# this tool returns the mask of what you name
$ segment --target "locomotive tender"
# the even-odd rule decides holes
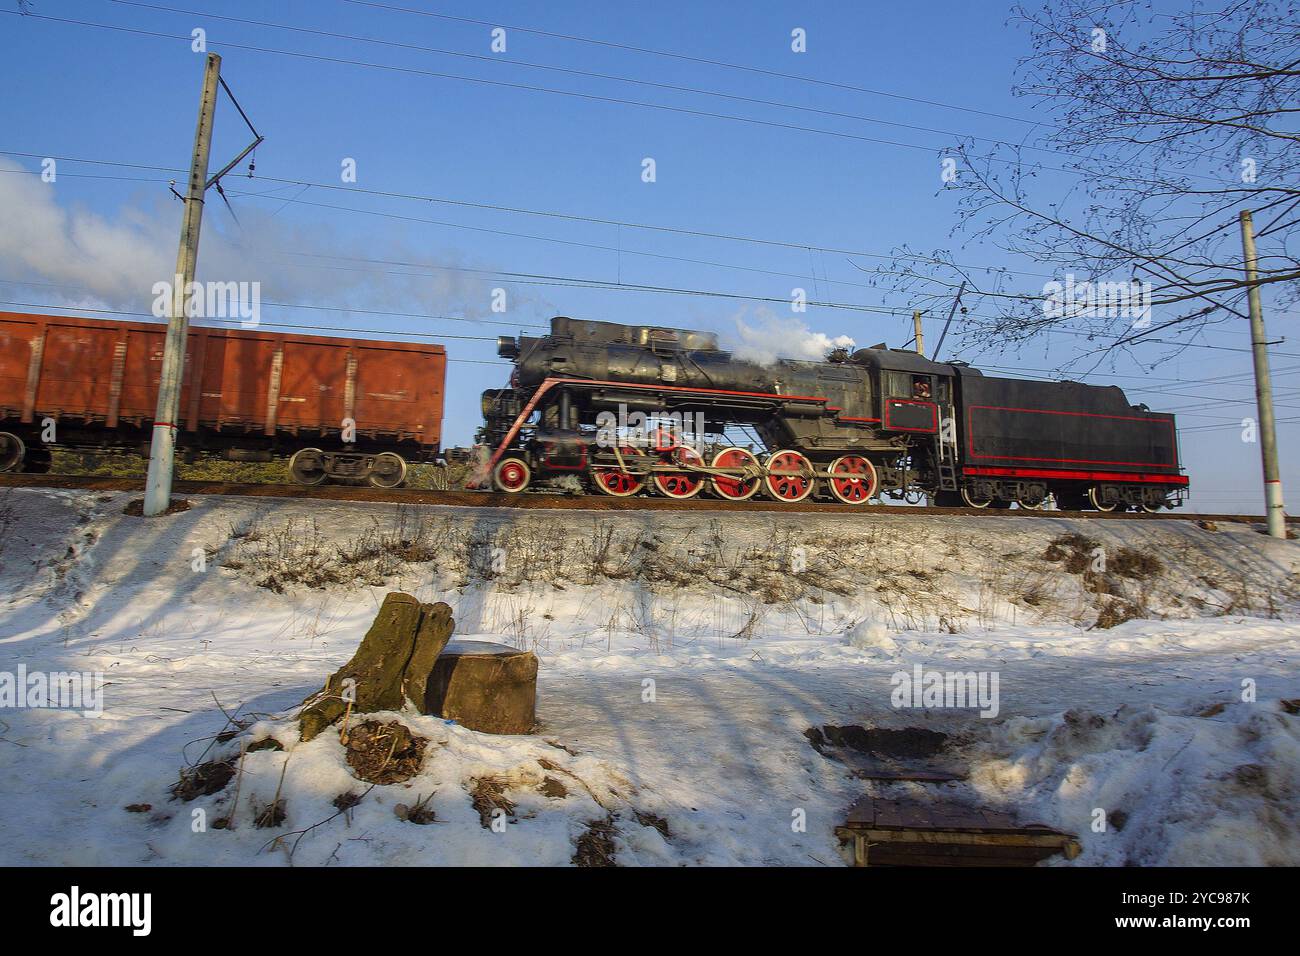
[[[1042,508],[1051,495],[1064,510],[1156,510],[1178,506],[1189,484],[1180,471],[1174,416],[1131,405],[1119,387],[995,378],[960,362],[936,363],[915,352],[883,347],[833,351],[824,362],[783,360],[766,365],[735,358],[708,332],[554,317],[548,336],[498,339],[498,354],[516,364],[508,386],[482,393],[483,426],[476,437],[487,458],[480,484],[513,494],[563,476],[604,494],[625,497],[648,491],[680,500],[708,491],[724,499],[743,502],[760,492],[777,501],[794,503],[814,495],[857,505],[882,496],[915,502],[927,496],[937,505]],[[637,414],[669,423],[644,434],[629,424]],[[757,439],[747,444],[731,440],[739,432]]]

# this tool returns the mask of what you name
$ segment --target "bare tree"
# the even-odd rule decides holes
[[[961,280],[967,282],[965,338],[1007,347],[1055,328],[1068,328],[1094,340],[1094,352],[1105,354],[1145,341],[1183,343],[1209,324],[1245,317],[1245,284],[1238,227],[1239,210],[1253,210],[1260,250],[1259,284],[1278,288],[1277,302],[1292,303],[1300,292],[1300,262],[1290,244],[1300,226],[1300,28],[1295,0],[1220,0],[1220,9],[1167,13],[1139,0],[1057,0],[1040,8],[1015,7],[1012,20],[1031,31],[1032,53],[1019,62],[1015,92],[1035,100],[1035,117],[1043,117],[1022,143],[980,147],[978,139],[963,139],[949,155],[956,160],[954,237],[965,243],[990,244],[1038,263],[1031,272],[976,270],[948,249],[920,256],[903,249],[892,263],[872,269],[911,307],[928,308],[950,302]],[[1100,308],[1125,289],[1142,292],[1152,311]]]

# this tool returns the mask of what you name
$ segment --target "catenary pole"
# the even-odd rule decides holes
[[[179,423],[181,391],[187,345],[188,324],[186,291],[194,281],[220,73],[221,57],[209,52],[206,61],[189,181],[171,297],[171,305],[160,378],[143,507],[145,516],[163,515],[169,506],[174,468],[175,437]]]
[[[1257,271],[1257,257],[1251,211],[1243,210],[1240,215],[1245,274],[1247,280],[1250,324],[1265,497],[1268,535],[1285,539],[1286,533],[1283,494],[1279,471],[1274,409],[1265,329]]]

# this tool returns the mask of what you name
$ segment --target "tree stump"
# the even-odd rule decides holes
[[[346,680],[356,681],[352,713],[362,714],[380,711],[400,711],[407,700],[418,708],[423,706],[426,696],[426,685],[437,658],[450,639],[455,624],[446,603],[422,604],[410,594],[392,592],[386,596],[378,614],[351,660],[330,677],[321,691],[305,700],[299,718],[301,739],[308,742],[344,714],[348,706],[343,696]]]
[[[477,641],[456,641],[448,644],[436,661],[428,677],[423,712],[453,720],[469,729],[492,734],[525,734],[531,732],[535,723],[536,679],[539,664],[534,654],[499,644]]]

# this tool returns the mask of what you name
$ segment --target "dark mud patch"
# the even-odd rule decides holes
[[[654,827],[667,842],[671,839],[671,831],[665,818],[648,811],[638,810],[634,808],[632,813],[639,824],[645,827]]]
[[[346,742],[347,762],[358,778],[370,783],[382,785],[403,782],[413,777],[420,771],[427,743],[426,739],[413,734],[402,723],[371,720],[351,729]]]
[[[185,499],[177,499],[173,498],[163,515],[170,515],[187,511],[191,509],[191,502]],[[143,517],[143,499],[132,499],[123,510],[124,515]]]
[[[806,730],[805,736],[816,751],[824,756],[833,757],[832,750],[847,750],[874,757],[889,759],[923,759],[936,756],[943,750],[948,739],[947,734],[925,728],[867,728],[857,725],[824,725]]]
[[[224,760],[212,760],[181,771],[180,778],[171,790],[173,797],[189,802],[199,797],[214,794],[224,789],[235,775],[237,758],[232,757]]]
[[[563,783],[551,776],[547,775],[537,787],[537,792],[549,799],[563,799],[568,795],[568,791]]]

